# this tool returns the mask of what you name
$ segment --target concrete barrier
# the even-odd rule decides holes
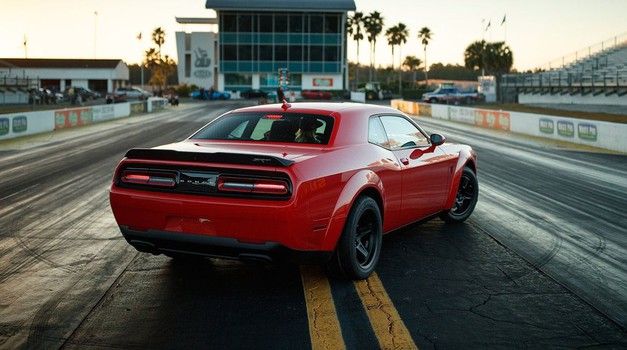
[[[444,105],[431,105],[423,103],[398,100],[391,100],[391,106],[408,114],[443,119],[465,124],[551,139],[596,147],[619,152],[627,153],[627,124],[613,123],[601,121],[516,112]]]
[[[161,98],[150,98],[146,101],[136,102],[128,102],[116,104],[100,105],[75,107],[62,109],[32,112],[22,112],[6,114],[0,114],[0,140],[9,139],[69,128],[116,119],[127,117],[133,114],[149,112],[154,112],[166,109],[169,105],[167,99]]]

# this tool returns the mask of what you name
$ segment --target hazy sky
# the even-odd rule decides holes
[[[475,40],[506,41],[514,53],[514,67],[523,70],[546,65],[551,61],[559,63],[561,58],[592,46],[608,40],[606,45],[614,43],[612,38],[618,37],[620,42],[627,40],[627,0],[363,0],[355,0],[357,10],[366,14],[378,10],[385,19],[385,28],[401,22],[408,26],[410,33],[408,43],[402,47],[402,56],[413,54],[424,60],[423,51],[416,33],[424,26],[429,27],[434,34],[428,48],[428,64],[437,62],[463,64],[463,53],[466,47]],[[205,0],[49,0],[0,0],[0,57],[25,58],[24,37],[27,41],[27,57],[32,58],[120,58],[130,64],[140,61],[144,52],[154,45],[150,40],[150,33],[160,25],[166,32],[165,53],[176,59],[175,32],[180,30],[195,31],[207,31],[206,27],[176,24],[175,17],[204,17],[215,16],[215,12],[205,9]],[[390,47],[382,34],[378,39],[376,65],[389,65],[392,61]],[[360,43],[360,63],[368,64],[369,43],[365,40]],[[356,43],[349,41],[349,60],[356,60]],[[140,42],[136,38],[141,31],[143,38]],[[501,25],[504,15],[507,21]],[[316,1],[312,0],[289,0],[294,1]]]

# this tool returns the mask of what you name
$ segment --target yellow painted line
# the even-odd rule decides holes
[[[312,350],[341,349],[346,349],[342,334],[333,299],[329,282],[325,273],[317,266],[301,266],[301,274],[308,314],[309,328],[312,346]]]
[[[413,340],[410,334],[389,297],[376,273],[373,273],[368,279],[360,281],[354,281],[355,287],[364,307],[378,341],[381,349],[418,349]]]

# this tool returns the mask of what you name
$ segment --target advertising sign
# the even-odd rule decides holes
[[[508,131],[510,130],[510,114],[509,112],[490,110],[475,110],[475,125],[487,128],[498,129]]]
[[[313,86],[318,87],[333,87],[333,78],[313,78]]]
[[[78,126],[88,124],[91,122],[91,115],[90,108],[78,108],[80,109],[63,110],[59,111],[55,111],[55,129],[60,129]]]

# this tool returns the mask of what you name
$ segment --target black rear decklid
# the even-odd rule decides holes
[[[138,148],[131,149],[126,153],[125,157],[131,159],[160,160],[167,160],[193,162],[220,163],[269,166],[282,167],[286,167],[292,165],[295,161],[269,155],[261,155],[237,153],[230,153],[218,152],[214,153],[194,152],[190,152],[162,149],[147,149]]]

